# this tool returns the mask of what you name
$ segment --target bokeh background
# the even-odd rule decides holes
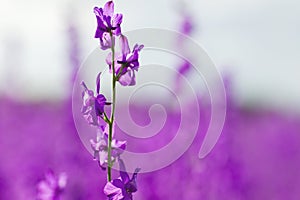
[[[269,0],[239,1],[235,0],[189,1],[154,0],[150,1],[141,0],[121,1],[115,0],[116,10],[124,14],[123,31],[128,31],[140,28],[151,27],[180,30],[183,18],[183,10],[190,16],[194,27],[191,36],[205,48],[223,76],[227,94],[227,117],[221,138],[209,156],[202,160],[198,159],[197,154],[210,118],[210,107],[205,103],[200,103],[202,118],[198,135],[193,144],[181,158],[167,168],[147,174],[141,174],[138,178],[139,190],[135,195],[135,199],[205,199],[211,200],[228,199],[246,200],[277,199],[297,200],[300,196],[299,186],[300,182],[300,94],[299,63],[300,41],[298,36],[300,32],[299,24],[300,10],[299,2],[295,0],[279,1]],[[102,190],[105,183],[105,172],[101,171],[81,142],[77,134],[72,117],[71,96],[75,74],[81,63],[100,44],[93,38],[96,25],[92,7],[104,5],[105,1],[39,1],[1,0],[0,13],[0,176],[0,199],[35,199],[37,183],[41,180],[48,169],[52,169],[55,173],[66,172],[68,176],[68,183],[63,195],[62,199],[105,199]],[[142,122],[148,120],[144,105],[140,104],[132,109]],[[169,111],[170,118],[164,131],[173,130],[178,124],[176,113]],[[205,102],[206,97],[199,92],[200,102]],[[171,136],[166,135],[165,141]]]

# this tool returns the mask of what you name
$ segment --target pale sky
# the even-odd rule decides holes
[[[209,55],[215,62],[219,70],[232,73],[235,94],[240,101],[246,103],[259,103],[283,108],[287,107],[300,109],[300,56],[300,2],[295,0],[280,1],[270,0],[248,0],[244,1],[234,0],[212,0],[208,1],[198,0],[188,0],[187,5],[198,26],[193,35],[194,39],[204,47]],[[93,7],[103,5],[105,1],[76,1],[62,0],[44,1],[30,0],[26,1],[16,0],[1,0],[0,17],[0,92],[4,93],[5,88],[11,90],[7,93],[26,99],[39,98],[56,98],[63,95],[67,89],[68,61],[67,18],[71,16],[80,29],[80,39],[82,47],[82,59],[88,56],[91,51],[99,44],[93,37],[95,29],[95,18],[93,12]],[[176,11],[176,0],[154,0],[150,1],[142,0],[115,0],[116,10],[124,14],[123,30],[128,31],[148,27],[165,28],[174,30],[178,28],[179,15]]]

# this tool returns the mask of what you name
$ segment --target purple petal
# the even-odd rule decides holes
[[[96,80],[96,89],[97,87],[96,91],[97,89],[97,94],[101,93],[100,92],[100,79],[101,73],[102,72],[98,73]]]
[[[98,24],[95,34],[94,38],[95,37],[96,38],[100,38],[100,41],[102,41],[103,34],[104,32],[103,30],[107,29],[106,28],[102,21],[98,18],[97,17]]]
[[[133,51],[137,51],[137,52],[141,51],[144,47],[144,45],[140,45],[136,44],[133,49]]]
[[[119,26],[114,29],[116,30],[113,30],[113,34],[117,36],[121,35],[121,27]]]
[[[94,7],[94,12],[96,16],[97,17],[98,17],[102,18],[103,16],[103,12],[102,8]]]
[[[112,140],[112,157],[115,158],[119,157],[124,151],[126,148],[127,142],[125,141]]]
[[[114,5],[113,1],[110,1],[108,2],[104,5],[103,14],[107,16],[111,16],[110,17],[113,15],[114,11]]]
[[[105,128],[103,132],[108,138],[109,132],[109,127],[108,123],[105,127]],[[112,137],[114,137],[115,129],[115,124],[114,122],[112,129]]]
[[[140,172],[141,168],[136,168],[131,180],[132,180],[136,181],[137,177],[137,174]]]
[[[112,65],[112,53],[111,52],[107,55],[106,59],[106,63],[110,66]]]
[[[115,14],[112,18],[112,26],[115,27],[120,26],[121,22],[122,24],[123,15],[121,14]]]
[[[124,184],[128,183],[130,180],[128,173],[126,171],[125,165],[122,159],[117,160],[119,161],[119,169],[121,178]]]
[[[97,142],[96,142],[92,139],[90,139],[90,143],[93,151],[99,151],[99,146],[98,148]]]
[[[95,109],[92,109],[90,106],[88,112],[84,113],[83,114],[85,119],[90,125],[97,126],[99,122],[98,123],[98,118],[96,114]]]
[[[137,186],[136,181],[138,172],[142,169],[139,168],[136,168],[134,173],[131,179],[125,186],[126,191],[129,193],[133,193],[137,191]]]
[[[94,104],[94,93],[93,91],[88,89],[85,83],[82,80],[81,84],[84,88],[84,90],[82,94],[83,104],[83,106],[90,106]]]
[[[104,32],[105,29],[106,31],[106,26],[104,25],[103,16],[103,10],[101,8],[95,7],[94,10],[95,16],[96,14],[97,22],[97,30],[96,28],[95,38],[100,38],[100,40],[102,40],[102,36]]]
[[[92,90],[86,90],[85,92],[84,90],[83,97],[83,105],[86,106],[90,106],[94,104],[94,98],[95,100],[94,95],[94,94]]]
[[[127,72],[123,75],[120,77],[118,81],[119,81],[121,85],[126,86],[131,86],[136,84],[135,75],[134,71],[129,68],[128,68]]]
[[[127,142],[126,141],[112,140],[112,146],[113,148],[117,148],[123,150],[127,149],[126,148]]]
[[[81,84],[84,88],[85,90],[89,90],[88,89],[84,81],[82,81]]]
[[[100,166],[104,167],[105,168],[107,164],[108,157],[108,153],[105,151],[100,151],[99,154],[99,160]]]
[[[126,36],[122,35],[120,37],[120,46],[123,56],[123,57],[127,58],[126,57],[130,52],[129,44],[128,43],[128,38],[127,40]]]
[[[107,195],[108,196],[110,200],[122,200],[124,196],[123,197],[122,190],[123,184],[120,179],[116,179],[112,181],[114,182],[112,183],[113,182],[109,182],[105,185],[104,190],[105,195]],[[121,186],[121,189],[120,187],[116,187],[115,184]]]
[[[127,60],[128,64],[129,62],[128,68],[129,66],[132,70],[136,70],[137,71],[139,67],[139,63],[138,58],[139,60],[139,54],[136,52],[132,54],[131,55]]]
[[[106,101],[106,99],[104,95],[100,94],[96,97],[95,104],[95,108],[97,117],[98,116],[102,116],[102,115],[104,112],[104,108]]]
[[[121,35],[121,26],[123,15],[121,14],[115,14],[112,19],[112,27],[114,28],[113,33],[113,34],[117,36]]]
[[[112,180],[112,184],[116,187],[123,189],[124,187],[125,186],[120,177],[117,179]]]
[[[115,38],[113,35],[112,38],[108,32],[104,32],[102,36],[102,40],[100,40],[100,45],[102,50],[105,50],[111,48],[113,43],[115,42]]]

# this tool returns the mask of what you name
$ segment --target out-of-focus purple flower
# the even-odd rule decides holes
[[[122,14],[114,14],[114,5],[113,1],[108,1],[104,6],[104,8],[100,8],[96,7],[94,8],[94,12],[96,16],[97,20],[97,29],[95,34],[95,38],[99,38],[100,40],[101,48],[104,50],[111,47],[111,39],[110,34],[117,36],[121,34],[121,28],[120,26],[122,22]]]
[[[82,84],[83,88],[84,86],[84,90],[82,94],[83,104],[81,112],[90,125],[98,126],[100,118],[103,118],[104,108],[105,105],[110,105],[103,94],[100,94],[100,77],[101,73],[99,73],[96,80],[97,92],[97,96],[95,96],[93,91],[87,88],[86,84],[83,81]]]
[[[180,90],[178,89],[180,88],[182,83],[181,78],[181,76],[185,76],[190,70],[192,66],[191,65],[187,60],[184,60],[178,67],[178,73],[176,77],[175,84],[176,90]],[[190,15],[185,12],[183,14],[183,19],[179,29],[180,33],[184,34],[185,35],[190,35],[194,28],[194,24]],[[179,37],[178,40],[178,46],[183,49],[184,47],[185,37]]]
[[[178,72],[175,78],[175,90],[178,91],[179,91],[182,86],[182,77],[184,77],[188,74],[192,67],[191,63],[186,60],[184,60],[178,67]]]
[[[110,200],[131,200],[133,199],[132,194],[133,193],[137,191],[137,185],[136,183],[137,175],[141,168],[137,168],[134,173],[131,179],[126,171],[126,169],[124,163],[121,159],[118,160],[120,167],[120,177],[117,179],[112,180],[112,181],[107,183],[104,188],[104,192]]]
[[[48,171],[45,175],[45,179],[41,181],[37,184],[37,200],[59,200],[61,195],[63,191],[66,186],[67,182],[67,175],[64,173],[59,174],[58,178],[54,175],[53,171]]]
[[[92,140],[93,139],[90,140],[91,146],[94,152],[94,160],[98,161],[100,166],[102,169],[106,169],[108,161],[108,138],[109,128],[108,124],[105,128],[102,126],[98,129],[96,141]],[[126,148],[126,141],[119,141],[115,139],[112,139],[112,149],[111,153],[112,161],[114,163],[115,159],[121,155]],[[114,135],[114,127],[113,130],[112,134],[113,132],[112,138]]]
[[[187,15],[185,15],[183,19],[183,21],[181,25],[180,32],[187,35],[190,35],[194,28],[194,26],[191,16]]]
[[[125,35],[121,35],[120,37],[119,44],[120,42],[121,53],[117,54],[115,61],[115,74],[117,78],[121,85],[126,86],[136,85],[135,75],[135,71],[138,71],[139,65],[139,52],[143,49],[144,45],[140,45],[136,44],[131,52],[130,49],[128,42],[128,40]],[[111,70],[112,63],[112,59],[111,52],[107,57],[106,61],[110,68]]]
[[[183,75],[184,75],[190,70],[191,66],[191,65],[188,61],[184,61],[179,67],[178,72]]]

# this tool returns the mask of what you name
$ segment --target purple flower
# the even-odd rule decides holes
[[[96,141],[92,140],[93,139],[90,140],[91,146],[94,152],[94,160],[98,161],[101,168],[104,169],[107,167],[108,159],[108,139],[109,127],[107,124],[106,127],[100,126],[101,130],[98,129]],[[121,154],[122,154],[126,147],[126,141],[120,141],[113,139],[112,140],[112,149],[111,153],[112,161],[113,163],[117,157]],[[114,135],[114,127],[112,134],[113,132],[112,138]]]
[[[104,188],[104,192],[110,200],[131,200],[133,199],[132,194],[133,193],[137,191],[137,183],[136,185],[137,174],[140,170],[140,168],[137,168],[134,173],[131,179],[130,179],[128,174],[126,171],[124,163],[121,159],[119,159],[120,171],[120,177],[117,179],[112,180],[112,181],[107,183]]]
[[[37,184],[37,200],[59,200],[60,198],[60,196],[64,189],[66,185],[67,181],[67,175],[64,173],[59,174],[58,178],[54,175],[53,171],[48,171],[45,175],[45,179],[41,181]]]
[[[178,72],[182,75],[186,75],[190,70],[192,66],[191,65],[189,62],[185,60],[179,67]]]
[[[186,35],[190,35],[194,28],[194,26],[191,16],[187,15],[185,15],[182,23],[181,26],[180,32]]]
[[[96,7],[94,8],[94,12],[96,16],[97,20],[97,29],[95,34],[95,38],[99,38],[100,40],[101,48],[105,50],[106,49],[111,47],[111,39],[110,34],[117,36],[121,34],[121,28],[120,26],[122,22],[122,14],[114,14],[114,5],[113,1],[108,1],[104,6],[104,8],[100,8]]]
[[[97,96],[94,96],[94,92],[91,90],[89,90],[84,82],[82,82],[82,86],[84,87],[84,90],[82,94],[83,104],[82,109],[81,111],[83,115],[88,122],[88,123],[92,125],[97,126],[99,125],[99,118],[103,118],[104,108],[105,105],[110,105],[103,94],[100,94],[100,77],[101,73],[99,73],[96,80],[97,92]]]
[[[121,53],[117,54],[115,61],[115,74],[117,78],[121,85],[126,86],[136,85],[135,75],[135,71],[138,71],[139,65],[139,53],[145,45],[140,45],[136,44],[131,52],[128,43],[128,39],[123,35],[121,35],[120,37],[119,44],[120,42]],[[110,68],[111,70],[112,63],[112,59],[111,52],[107,57],[106,61]]]

